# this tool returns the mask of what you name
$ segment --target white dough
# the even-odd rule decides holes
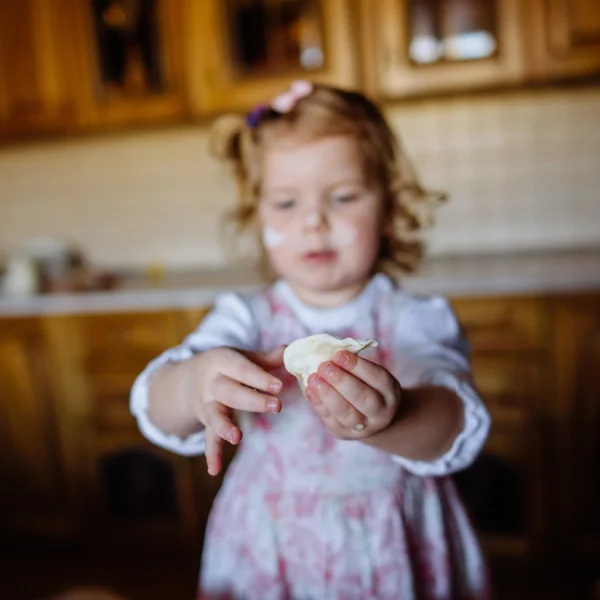
[[[357,354],[367,348],[377,346],[377,342],[373,340],[358,340],[350,337],[342,339],[326,334],[317,334],[296,340],[285,348],[283,359],[285,368],[288,372],[296,376],[302,389],[306,388],[309,376],[317,371],[321,363],[332,359],[333,355],[339,350],[346,350]]]

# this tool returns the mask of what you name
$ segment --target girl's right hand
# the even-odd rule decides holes
[[[282,390],[282,381],[266,371],[282,367],[284,347],[279,347],[268,353],[245,352],[227,348],[216,348],[197,355],[197,363],[191,383],[192,387],[188,395],[191,411],[205,427],[206,443],[206,456],[209,474],[216,475],[222,470],[222,448],[225,440],[237,446],[242,437],[242,431],[232,422],[233,409],[244,411],[278,413],[281,409],[281,401],[276,397]]]

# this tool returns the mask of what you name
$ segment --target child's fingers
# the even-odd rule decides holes
[[[204,416],[205,426],[208,432],[209,428],[216,435],[234,445],[238,444],[242,436],[240,429],[234,424],[226,407],[217,402],[211,402],[206,407]]]
[[[393,382],[393,378],[385,368],[369,360],[356,355],[354,353],[342,350],[335,353],[332,360],[336,365],[368,385],[370,387],[384,394],[391,386]]]
[[[324,379],[313,373],[309,379],[308,389],[318,397],[325,406],[340,423],[348,429],[357,430],[366,424],[366,417],[360,412],[330,384]]]
[[[368,416],[375,416],[385,403],[381,392],[351,373],[341,368],[332,362],[325,362],[318,368],[318,375],[327,381],[338,393],[355,407],[359,411]],[[379,368],[372,362],[371,366]]]
[[[231,353],[221,372],[228,377],[250,388],[253,388],[271,394],[279,394],[282,388],[282,382],[276,377],[272,375],[256,364],[252,360],[241,353],[236,351]],[[248,353],[249,357],[255,358],[256,354]]]
[[[319,397],[314,393],[310,387],[306,387],[305,394],[307,399],[317,414],[324,420],[328,419],[332,416],[329,410],[322,402]]]
[[[206,442],[205,455],[209,474],[215,476],[222,470],[222,451],[224,442],[222,438],[217,435],[212,429],[207,428],[205,432],[205,438]]]
[[[218,402],[234,409],[252,412],[263,412],[278,413],[281,409],[281,402],[277,397],[265,394],[250,388],[246,387],[238,382],[223,376],[215,384],[214,392]]]

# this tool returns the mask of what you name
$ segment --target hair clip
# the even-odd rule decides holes
[[[290,112],[296,105],[299,100],[309,95],[313,90],[313,86],[311,82],[304,80],[297,80],[292,82],[288,90],[278,95],[271,103],[271,107],[278,112],[284,114]]]
[[[255,128],[260,122],[264,116],[271,108],[268,104],[260,103],[253,108],[246,116],[246,124],[251,128]]]
[[[296,105],[299,100],[307,96],[312,92],[314,88],[311,82],[304,80],[297,80],[291,83],[289,89],[275,97],[270,104],[261,103],[255,106],[246,116],[246,123],[251,128],[255,128],[260,122],[268,111],[272,110],[280,114],[285,114],[290,112]]]

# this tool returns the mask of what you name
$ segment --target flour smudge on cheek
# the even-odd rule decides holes
[[[332,240],[337,247],[343,247],[352,245],[358,239],[358,232],[356,228],[343,222],[333,223],[332,232]]]
[[[263,231],[262,237],[264,245],[267,249],[271,249],[276,248],[282,245],[284,241],[284,237],[281,233],[276,230],[272,228],[266,227]]]

